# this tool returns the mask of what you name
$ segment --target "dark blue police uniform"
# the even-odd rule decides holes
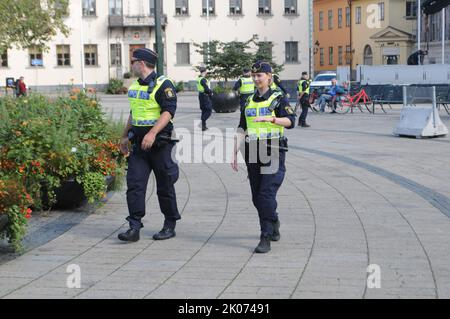
[[[250,146],[248,142],[245,143],[245,157],[252,195],[252,201],[258,212],[262,237],[270,237],[274,231],[274,224],[278,221],[277,204],[276,197],[278,190],[283,182],[286,170],[285,165],[286,150],[287,144],[280,142],[280,148],[271,148],[270,139],[267,142],[259,141],[256,149],[259,154],[259,147],[267,148],[267,154],[271,156],[272,161],[275,155],[279,161],[278,169],[271,174],[262,174],[261,169],[272,164],[270,163],[264,163],[259,160],[254,164],[249,161],[249,154],[250,150],[256,150]],[[291,120],[292,124],[288,129],[294,128],[296,116],[293,111],[287,98],[283,96],[278,105],[274,110],[276,117],[286,117]],[[261,102],[269,99],[274,91],[270,88],[263,96],[259,96],[257,90],[253,97],[253,102]],[[247,130],[247,124],[244,109],[241,113],[239,128],[245,131]]]
[[[207,129],[206,123],[212,114],[212,100],[211,98],[213,93],[208,84],[206,79],[202,78],[200,82],[200,86],[203,88],[204,92],[199,92],[199,100],[201,112],[201,115],[202,129],[205,130]]]
[[[178,210],[175,190],[174,185],[178,179],[179,175],[179,169],[177,164],[172,159],[172,150],[174,146],[173,142],[167,140],[172,136],[173,124],[170,122],[158,135],[154,144],[150,150],[142,151],[141,144],[144,136],[150,131],[151,127],[139,127],[133,126],[132,131],[134,134],[133,147],[129,158],[127,178],[127,200],[129,211],[129,215],[128,220],[132,229],[139,229],[143,227],[141,220],[145,215],[146,211],[146,193],[149,176],[153,170],[156,179],[157,195],[161,211],[165,217],[164,228],[175,229],[176,221],[181,218]],[[174,117],[176,112],[177,104],[176,90],[171,81],[165,80],[156,93],[155,98],[161,109],[161,113],[168,112]],[[155,71],[144,80],[138,79],[140,85],[148,85],[156,82],[157,76]],[[165,136],[165,140],[160,138]]]

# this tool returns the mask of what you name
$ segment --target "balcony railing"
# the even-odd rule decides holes
[[[155,27],[155,19],[154,15],[142,16],[115,15],[109,15],[109,27]],[[167,23],[167,16],[163,14],[161,22],[164,27]]]

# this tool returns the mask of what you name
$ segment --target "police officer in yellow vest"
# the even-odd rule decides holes
[[[207,72],[206,68],[202,67],[200,69],[200,75],[197,79],[197,89],[199,93],[199,100],[201,113],[202,132],[207,130],[206,122],[210,117],[212,113],[212,102],[211,98],[213,93],[211,89],[210,90],[210,85],[209,80],[206,79]]]
[[[240,100],[240,107],[241,111],[242,111],[248,98],[253,94],[254,94],[255,88],[253,80],[251,76],[251,72],[250,68],[244,68],[243,71],[243,76],[237,81],[236,82],[233,88],[233,90],[239,94]]]
[[[250,183],[253,203],[258,212],[261,232],[260,241],[255,249],[255,253],[268,253],[271,248],[271,241],[278,241],[280,237],[280,222],[278,217],[276,195],[283,181],[286,172],[285,163],[285,156],[287,149],[287,140],[284,134],[285,128],[292,129],[295,125],[296,116],[287,99],[280,91],[271,89],[272,79],[272,69],[269,63],[263,61],[259,61],[252,66],[252,76],[257,90],[248,100],[240,118],[239,129],[235,143],[234,156],[232,166],[233,170],[238,171],[237,155],[239,150],[243,151]],[[262,154],[269,155],[264,159]]]
[[[133,72],[138,76],[138,80],[133,83],[129,89],[128,93],[131,109],[130,115],[122,138],[121,147],[122,154],[129,154],[127,178],[127,199],[129,214],[127,218],[130,228],[118,236],[121,241],[134,242],[139,241],[139,233],[143,225],[141,221],[146,212],[146,193],[149,177],[152,171],[155,175],[158,199],[160,208],[165,218],[162,230],[152,237],[156,240],[165,240],[175,236],[176,221],[181,218],[178,210],[174,185],[179,175],[179,167],[173,160],[171,155],[174,144],[171,138],[173,129],[172,119],[175,115],[177,104],[177,99],[175,88],[171,80],[162,75],[158,77],[154,70],[157,59],[157,54],[151,50],[145,48],[134,50],[131,61]],[[132,150],[128,152],[129,139],[132,143]]]
[[[299,80],[297,88],[298,96],[298,102],[302,109],[301,116],[300,114],[298,125],[302,127],[310,127],[310,125],[306,123],[306,120],[310,105],[309,101],[310,93],[310,85],[311,81],[309,78],[308,74],[305,70],[303,73],[302,71],[302,78]]]

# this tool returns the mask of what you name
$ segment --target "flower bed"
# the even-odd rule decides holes
[[[57,191],[64,182],[74,180],[82,187],[84,195],[90,202],[99,202],[106,196],[107,186],[105,177],[110,176],[117,182],[111,189],[117,189],[124,173],[125,160],[119,151],[118,142],[123,128],[122,124],[106,120],[95,95],[88,95],[82,92],[74,92],[69,96],[51,100],[39,94],[19,99],[7,98],[0,99],[0,213],[7,214],[9,221],[7,228],[4,233],[16,249],[20,248],[20,241],[25,232],[27,218],[31,217],[31,209],[39,210],[46,206],[50,207],[55,204]]]

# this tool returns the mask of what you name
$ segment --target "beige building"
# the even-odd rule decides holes
[[[410,54],[416,50],[416,40],[417,26],[415,1],[401,0],[352,0],[352,47],[353,51],[352,60],[352,68],[355,69],[356,65],[376,65],[399,64],[407,64],[407,60]]]
[[[21,50],[12,49],[1,54],[0,78],[25,76],[26,85],[43,90],[54,90],[56,86],[64,89],[71,84],[80,85],[84,81],[88,87],[96,86],[101,87],[107,84],[110,78],[122,78],[124,73],[130,71],[130,57],[133,50],[139,47],[155,48],[155,28],[153,0],[70,0],[70,13],[65,22],[71,29],[71,34],[67,37],[58,34],[48,45],[50,49],[46,52],[40,52],[32,48]],[[194,43],[203,43],[209,40],[233,41],[245,41],[257,34],[260,40],[274,43],[272,55],[278,64],[285,64],[285,70],[279,75],[286,80],[297,80],[303,70],[309,70],[309,0],[223,0],[219,1],[209,0],[210,6],[209,25],[206,15],[206,0],[163,0],[163,36],[166,73],[176,81],[192,81],[196,75],[195,67],[202,63],[203,57],[195,51]]]

